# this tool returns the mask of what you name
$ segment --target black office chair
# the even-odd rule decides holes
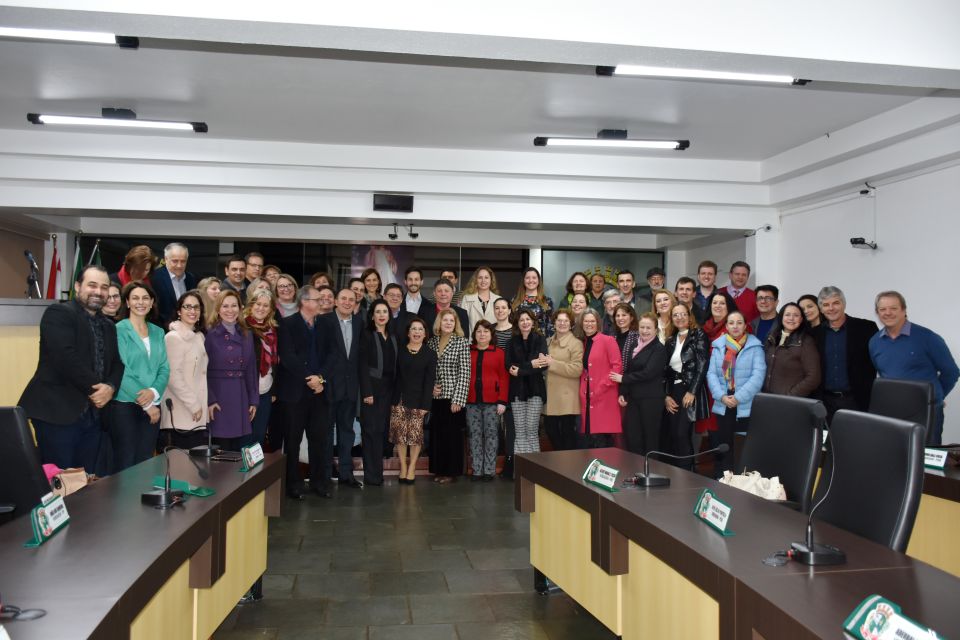
[[[826,498],[815,513],[815,517],[901,552],[907,549],[922,493],[924,473],[924,427],[919,424],[888,417],[841,409],[833,418],[828,441],[831,454],[824,465],[814,504],[826,493]]]
[[[822,441],[822,430],[825,424],[826,410],[821,401],[812,399],[761,393],[755,396],[751,410],[750,428],[744,443],[736,470],[742,474],[744,470],[757,471],[764,477],[778,476],[787,494],[788,505],[808,513],[810,508],[812,491],[817,469],[819,465]]]
[[[885,416],[916,423],[925,427],[925,444],[932,444],[933,427],[935,418],[935,397],[933,385],[929,382],[884,378],[876,378],[873,385],[868,413]]]
[[[39,505],[43,496],[50,492],[50,485],[42,468],[39,453],[35,445],[23,410],[19,407],[0,407],[0,524],[29,513],[35,506]],[[1,507],[12,507],[11,512]]]

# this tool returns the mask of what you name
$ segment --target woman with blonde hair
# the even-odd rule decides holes
[[[205,313],[200,317],[199,321],[202,327],[206,328],[206,311],[209,311],[215,304],[221,290],[221,281],[215,277],[207,277],[200,280],[197,285],[197,291],[200,295]]]
[[[466,331],[472,334],[478,320],[485,320],[493,325],[498,322],[494,310],[495,303],[500,297],[496,277],[492,269],[486,266],[481,266],[476,269],[463,291],[460,305],[467,313],[469,321]]]
[[[657,317],[657,332],[658,338],[661,344],[665,344],[667,339],[672,336],[675,331],[672,321],[672,309],[677,303],[676,298],[672,292],[664,289],[653,290],[652,299],[652,308]]]
[[[546,404],[543,411],[545,430],[555,450],[576,449],[577,419],[580,413],[579,385],[583,366],[583,343],[573,334],[574,314],[570,309],[560,309],[554,315],[555,334],[547,341],[548,353],[543,359],[546,369]]]
[[[532,313],[541,334],[544,338],[552,336],[554,332],[552,321],[554,306],[552,299],[544,294],[543,282],[539,271],[533,267],[529,267],[523,272],[517,293],[512,302],[512,307],[515,317],[519,316],[519,310],[528,310]]]
[[[254,351],[258,376],[259,401],[257,411],[251,424],[251,444],[256,443],[264,444],[268,425],[275,397],[272,392],[276,379],[276,374],[279,361],[277,322],[275,316],[275,304],[273,295],[269,290],[255,289],[248,294],[247,302],[243,312],[243,318],[254,337]]]
[[[430,470],[435,476],[434,481],[441,483],[451,482],[463,473],[464,459],[464,445],[463,434],[465,423],[463,409],[467,402],[471,367],[469,344],[465,337],[457,315],[452,308],[440,310],[434,324],[434,335],[427,344],[437,355],[436,375],[430,421]]]
[[[238,291],[227,289],[221,291],[212,308],[207,311],[207,330],[205,346],[209,359],[207,374],[210,430],[218,445],[225,449],[237,451],[249,441],[252,430],[251,424],[259,406],[259,386],[253,334],[248,329],[242,317],[242,305]]]

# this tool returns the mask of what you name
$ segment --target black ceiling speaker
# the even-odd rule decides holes
[[[373,211],[404,212],[408,213],[413,211],[414,195],[387,194],[373,193]]]

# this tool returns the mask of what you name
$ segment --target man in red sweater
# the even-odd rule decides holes
[[[751,272],[750,265],[743,261],[736,261],[731,265],[729,273],[730,283],[721,289],[733,297],[739,310],[743,313],[747,325],[760,315],[756,303],[756,294],[754,290],[746,286]]]

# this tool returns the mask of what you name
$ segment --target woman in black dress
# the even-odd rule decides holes
[[[362,402],[360,414],[364,483],[368,485],[379,486],[383,485],[383,451],[384,433],[388,425],[394,389],[398,347],[396,338],[390,331],[391,312],[386,302],[381,298],[371,304],[365,328],[361,336],[359,351],[360,372],[359,377]]]
[[[416,465],[423,443],[423,423],[432,403],[437,362],[436,353],[424,344],[427,333],[425,322],[415,315],[410,321],[407,330],[408,343],[399,350],[397,358],[397,373],[390,419],[390,430],[389,441],[394,444],[400,463],[399,483],[404,484],[413,484],[415,480]],[[409,463],[406,461],[409,449]]]

